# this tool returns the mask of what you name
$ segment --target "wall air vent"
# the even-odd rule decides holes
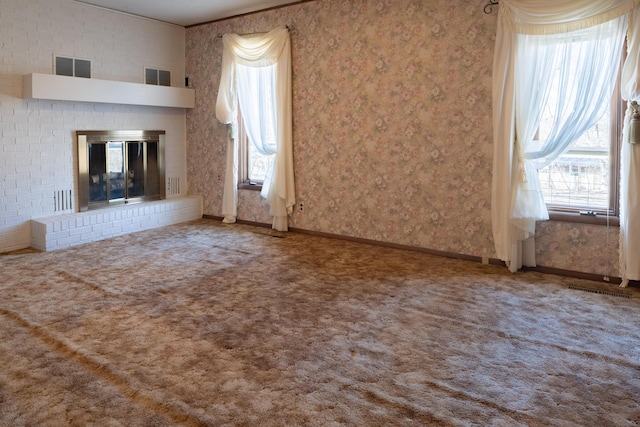
[[[59,56],[54,56],[54,74],[59,75],[76,77],[91,78],[91,61],[89,60]]]
[[[569,285],[568,288],[570,289],[583,291],[593,293],[605,295],[618,297],[630,299],[631,295],[630,293],[622,292],[609,291],[595,288],[588,287],[575,285]]]
[[[54,198],[54,212],[72,211],[73,207],[73,197],[72,190],[58,190],[54,191],[53,200]]]
[[[151,68],[145,68],[145,84],[164,86],[171,86],[171,72],[166,70],[157,69]]]
[[[180,193],[180,178],[178,177],[171,177],[167,178],[167,184],[166,195],[175,195]]]

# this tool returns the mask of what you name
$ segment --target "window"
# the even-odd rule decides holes
[[[291,49],[288,28],[280,27],[266,33],[249,35],[227,34],[223,36],[223,52],[220,83],[216,103],[216,116],[220,122],[232,125],[234,143],[228,145],[222,206],[223,221],[227,223],[237,222],[238,187],[247,185],[241,183],[257,172],[259,163],[251,162],[252,171],[248,173],[250,161],[255,156],[249,145],[254,146],[258,152],[269,157],[260,195],[269,204],[269,213],[273,219],[272,228],[282,232],[288,229],[288,218],[295,204],[295,191],[293,169],[291,66]],[[241,162],[246,174],[241,180],[237,173]],[[238,126],[238,114],[242,114],[244,126]],[[245,150],[242,159],[240,151],[241,146]]]
[[[538,171],[540,182],[546,203],[550,213],[570,213],[593,217],[599,215],[618,216],[619,154],[624,115],[624,107],[620,92],[620,84],[621,72],[619,71],[617,81],[609,105],[604,108],[603,114],[599,121],[575,140],[566,152],[562,154],[550,164]],[[547,138],[553,125],[555,100],[553,94],[558,90],[557,85],[552,91],[549,102],[545,108],[538,132],[538,138]]]
[[[241,114],[238,114],[238,131],[239,157],[238,178],[239,188],[260,190],[262,187],[272,155],[267,155],[261,154],[249,140],[246,132]]]
[[[260,189],[270,171],[277,148],[276,137],[275,73],[276,69],[274,66],[257,67],[249,67],[238,64],[236,68],[238,79],[243,82],[243,90],[239,91],[247,97],[240,98],[237,121],[239,152],[238,182],[240,188]]]

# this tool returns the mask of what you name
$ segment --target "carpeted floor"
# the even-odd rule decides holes
[[[275,233],[264,229],[204,219],[53,252],[12,254],[0,257],[0,426],[153,426],[176,425],[241,426],[640,426],[640,296],[637,289],[624,290],[626,298],[568,289],[569,285],[590,286],[594,283],[529,272],[512,275],[503,268],[293,233]]]

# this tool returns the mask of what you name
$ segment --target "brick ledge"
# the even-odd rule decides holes
[[[31,219],[31,246],[36,249],[44,251],[50,251],[118,236],[148,229],[194,220],[203,217],[203,204],[201,196],[186,196],[177,198],[117,206],[84,212],[70,213],[47,217]]]

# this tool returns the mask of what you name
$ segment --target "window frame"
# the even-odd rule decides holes
[[[622,67],[626,58],[627,42],[625,38],[619,69],[610,104],[610,115],[609,168],[609,207],[605,209],[595,209],[587,206],[579,207],[546,202],[547,209],[551,220],[606,225],[619,225],[619,204],[620,164],[620,153],[624,123],[624,118],[626,109],[625,102],[622,98],[621,93]]]
[[[241,189],[257,191],[262,191],[263,181],[249,180],[249,146],[248,148],[249,140],[244,125],[244,121],[239,108],[238,107],[237,124],[238,161],[238,183],[237,188]]]

